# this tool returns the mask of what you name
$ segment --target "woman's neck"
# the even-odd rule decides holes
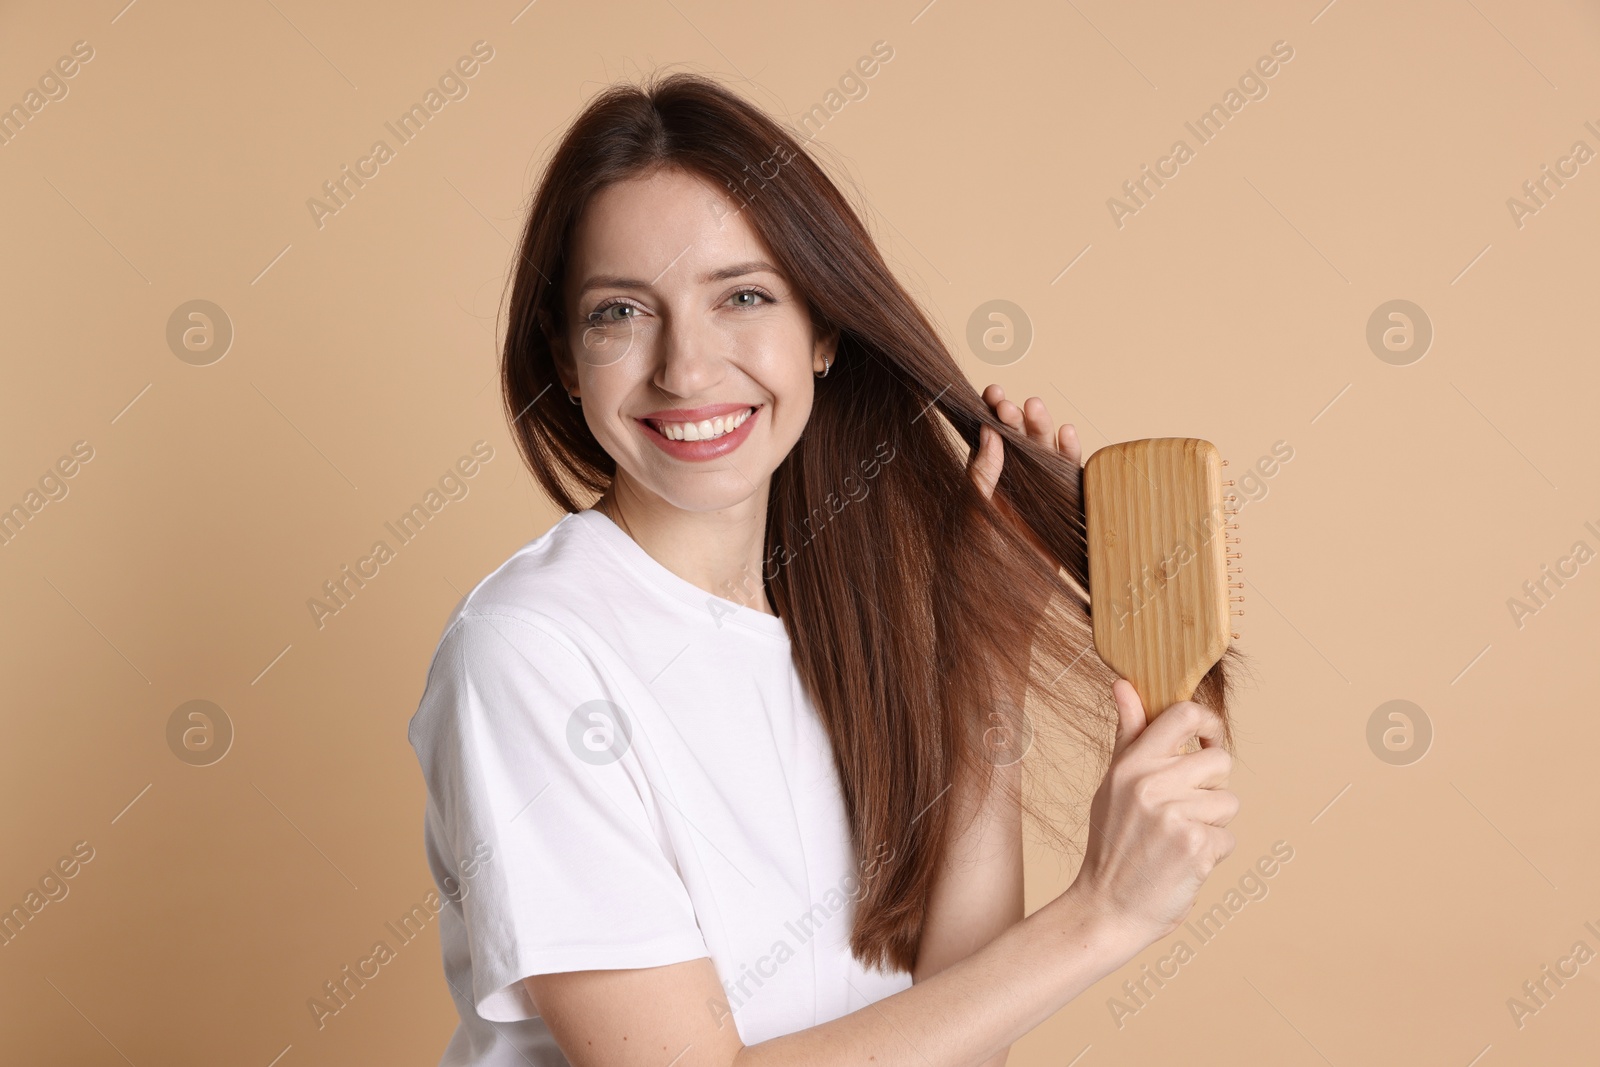
[[[674,506],[653,493],[635,490],[620,477],[594,505],[656,560],[673,573],[709,593],[763,613],[775,615],[766,596],[763,577],[766,567],[764,552],[768,485],[763,484],[755,495],[728,508],[708,511],[692,511]]]

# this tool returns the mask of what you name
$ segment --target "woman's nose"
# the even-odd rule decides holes
[[[660,334],[659,350],[656,354],[657,366],[654,379],[659,388],[675,396],[698,397],[707,395],[725,372],[725,362],[720,339],[715,331],[708,328],[692,315],[674,315],[668,320]]]

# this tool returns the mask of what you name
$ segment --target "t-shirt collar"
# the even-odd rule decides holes
[[[653,557],[603,512],[590,508],[567,515],[566,519],[578,522],[615,558],[639,578],[698,612],[712,623],[730,622],[755,631],[788,640],[787,627],[781,618],[742,605],[704,590],[673,572]]]

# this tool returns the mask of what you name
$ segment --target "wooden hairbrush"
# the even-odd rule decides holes
[[[1226,536],[1238,523],[1229,521],[1235,510],[1223,499],[1222,460],[1212,442],[1189,438],[1158,438],[1117,443],[1097,450],[1086,462],[1082,474],[1090,583],[1089,592],[1094,644],[1104,662],[1133,685],[1150,721],[1174,703],[1191,699],[1202,677],[1224,655],[1232,636],[1229,616],[1244,614],[1230,606],[1244,598],[1230,595],[1230,589],[1242,589],[1242,582],[1230,586],[1238,539]]]

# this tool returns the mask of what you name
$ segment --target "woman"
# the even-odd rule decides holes
[[[1196,695],[1149,723],[1134,691],[1091,654],[1078,440],[1033,397],[1020,409],[994,384],[980,397],[884,263],[856,214],[796,139],[750,104],[705,78],[679,74],[601,93],[565,134],[536,195],[519,253],[502,368],[505,402],[523,458],[566,515],[478,584],[448,620],[408,733],[429,784],[426,848],[441,893],[444,966],[462,1020],[442,1062],[473,1065],[1002,1064],[1013,1041],[1182,921],[1210,869],[1233,850],[1226,670],[1219,663]],[[1023,755],[1063,729],[1110,766],[1093,799],[1083,865],[1068,891],[1024,918],[1022,887]],[[1115,740],[1107,750],[1107,688],[1116,707]]]

